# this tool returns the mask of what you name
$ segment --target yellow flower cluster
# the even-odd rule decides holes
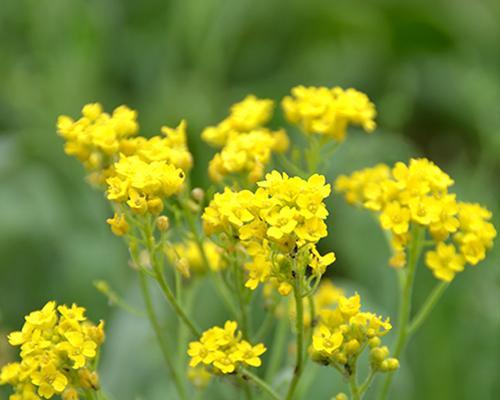
[[[126,204],[134,213],[141,214],[149,213],[154,214],[159,214],[164,208],[163,199],[180,192],[182,189],[185,177],[184,171],[165,161],[153,161],[149,163],[143,160],[138,155],[126,156],[122,155],[119,161],[114,164],[113,169],[113,174],[106,181],[108,187],[107,194],[107,198],[112,201]]]
[[[331,138],[339,142],[345,139],[347,127],[351,124],[360,126],[368,133],[373,131],[376,126],[374,119],[376,115],[375,106],[364,93],[351,88],[345,90],[339,87],[330,88],[324,87],[310,87],[298,86],[291,89],[292,96],[288,96],[283,99],[282,104],[285,115],[289,122],[300,126],[305,133],[323,135]]]
[[[198,246],[194,240],[190,240],[183,242],[166,244],[164,249],[168,259],[172,265],[176,266],[185,277],[189,277],[192,270],[196,273],[203,273],[207,272],[205,262]],[[227,266],[222,258],[222,253],[223,249],[215,244],[215,243],[207,239],[202,243],[204,255],[207,257],[208,265],[211,271],[219,271]]]
[[[119,153],[121,141],[126,138],[137,134],[138,128],[136,111],[132,110],[125,106],[120,106],[116,108],[111,115],[103,112],[101,104],[97,103],[86,104],[82,109],[82,117],[75,121],[70,117],[63,115],[58,118],[57,125],[58,132],[65,140],[65,150],[66,154],[77,157],[85,166],[89,171],[98,171],[108,168],[113,161],[113,156]]]
[[[50,301],[41,310],[32,312],[28,315],[21,331],[12,332],[8,338],[10,344],[14,346],[20,346],[21,362],[10,363],[3,367],[0,373],[0,384],[11,384],[16,392],[10,396],[10,400],[36,400],[42,397],[48,399],[67,391],[75,391],[79,388],[98,389],[98,376],[93,370],[93,360],[96,356],[99,347],[104,340],[103,322],[96,326],[89,322],[84,315],[85,309],[74,304],[70,307],[63,305],[56,308],[56,302]]]
[[[453,180],[432,162],[426,159],[412,159],[408,165],[399,162],[391,169],[385,165],[380,165],[355,172],[350,176],[340,176],[336,182],[336,190],[343,193],[349,203],[358,204],[365,208],[379,213],[379,219],[382,227],[392,233],[391,243],[395,253],[390,264],[395,267],[403,267],[406,263],[406,248],[411,238],[411,226],[425,227],[436,244],[435,250],[426,253],[426,263],[437,279],[450,282],[457,272],[462,271],[466,263],[475,265],[485,258],[486,250],[492,247],[496,231],[490,221],[491,213],[481,206],[457,201],[455,194],[449,193],[448,188],[453,184]]]
[[[165,126],[161,127],[162,136],[154,136],[150,138],[146,138],[141,136],[125,139],[121,141],[120,151],[127,156],[137,155],[142,160],[148,163],[159,161],[163,161],[187,172],[192,168],[193,162],[192,156],[187,147],[186,129],[187,125],[185,120],[182,120],[176,128],[172,128]]]
[[[368,344],[371,348],[371,364],[373,369],[379,371],[391,371],[398,368],[399,364],[396,359],[390,358],[386,347],[380,347],[381,342],[380,337],[384,336],[392,327],[388,319],[384,320],[375,314],[368,312],[362,312],[359,294],[349,297],[341,296],[336,299],[337,306],[333,309],[325,308],[319,310],[320,322],[314,331],[311,349],[311,355],[314,360],[326,365],[335,365],[341,367],[355,364],[357,358]]]
[[[241,338],[241,332],[237,332],[237,323],[233,321],[227,321],[223,328],[217,326],[209,329],[203,333],[199,341],[194,341],[189,344],[188,354],[191,358],[189,365],[194,368],[200,363],[205,366],[210,366],[209,372],[221,374],[227,374],[234,373],[239,365],[246,365],[254,367],[258,367],[262,364],[260,357],[266,350],[265,346],[261,343],[254,346]]]
[[[210,162],[208,171],[211,179],[216,182],[221,182],[227,175],[238,174],[244,177],[250,182],[255,182],[263,176],[266,166],[270,160],[272,152],[282,153],[287,150],[289,143],[288,138],[284,130],[272,131],[264,126],[272,116],[273,104],[271,100],[257,98],[250,94],[245,99],[231,107],[230,115],[216,126],[207,127],[202,133],[202,139],[208,143],[221,149]]]
[[[118,161],[120,154],[128,156],[136,156],[146,163],[163,162],[181,169],[186,172],[190,170],[193,163],[192,156],[187,147],[186,136],[186,124],[183,120],[175,129],[164,126],[160,129],[164,135],[147,138],[138,136],[137,112],[125,106],[119,106],[110,114],[103,112],[101,104],[97,103],[92,103],[84,106],[82,110],[82,117],[75,121],[70,117],[62,115],[58,118],[57,127],[59,135],[65,139],[65,153],[79,159],[90,172],[94,173],[90,177],[93,182],[99,185],[103,184],[106,178],[113,173],[113,164]]]
[[[255,289],[259,283],[269,281],[277,287],[282,295],[287,295],[292,289],[290,282],[296,267],[293,260],[303,259],[304,263],[312,269],[313,274],[319,278],[325,271],[326,267],[334,262],[335,256],[333,252],[321,257],[314,244],[327,235],[327,227],[324,221],[329,214],[323,201],[330,193],[330,185],[325,183],[325,177],[316,174],[310,177],[307,181],[298,177],[290,177],[286,174],[274,171],[266,175],[266,179],[258,183],[259,188],[254,192],[244,190],[236,192],[226,188],[224,192],[216,194],[202,215],[205,232],[209,234],[221,234],[228,239],[237,238],[251,257],[251,261],[245,264],[249,276],[245,286]]]

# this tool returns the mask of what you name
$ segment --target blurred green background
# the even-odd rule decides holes
[[[20,327],[23,315],[52,299],[85,305],[94,320],[106,318],[108,331],[101,369],[105,387],[117,399],[165,399],[172,389],[164,377],[163,366],[147,323],[110,306],[91,284],[95,279],[105,279],[132,302],[140,307],[134,273],[127,266],[127,252],[121,241],[111,235],[104,221],[111,214],[101,194],[90,189],[84,182],[84,172],[76,160],[64,156],[61,140],[55,134],[55,120],[60,113],[77,116],[83,103],[100,100],[107,110],[124,103],[138,110],[142,134],[156,134],[161,124],[176,125],[180,118],[188,119],[190,145],[196,159],[195,183],[206,183],[206,164],[212,152],[198,140],[202,128],[223,118],[230,104],[250,93],[279,100],[294,84],[352,86],[367,93],[379,107],[378,130],[370,137],[354,131],[325,171],[331,180],[339,174],[379,162],[393,162],[415,156],[428,156],[456,179],[455,189],[462,200],[481,202],[493,211],[495,225],[500,228],[500,2],[494,0],[333,1],[329,0],[183,0],[179,1],[47,0],[1,0],[0,9],[0,331],[4,333]],[[499,399],[500,393],[500,248],[497,244],[485,262],[458,275],[427,324],[411,342],[393,393],[393,399]],[[358,290],[367,303],[379,312],[394,316],[396,277],[386,265],[388,253],[382,234],[367,213],[347,207],[339,196],[329,201],[332,212],[329,240],[322,242],[322,250],[333,249],[338,255],[330,274],[337,284]],[[319,375],[306,398],[324,399],[345,387],[340,381],[331,379],[333,371],[318,368]],[[208,292],[198,310],[205,328],[212,318],[224,319]],[[429,271],[422,267],[418,273],[417,304],[435,283]],[[14,356],[3,342],[0,346],[0,364]]]

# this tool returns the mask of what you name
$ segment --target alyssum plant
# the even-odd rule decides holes
[[[325,199],[331,194],[331,186],[318,170],[344,140],[349,125],[358,125],[368,132],[375,130],[375,108],[366,95],[353,89],[298,86],[281,103],[287,121],[299,128],[306,146],[290,146],[286,130],[266,127],[273,114],[274,102],[251,95],[231,107],[229,115],[218,124],[204,129],[201,139],[218,149],[207,169],[214,186],[207,190],[190,187],[189,175],[194,160],[186,144],[186,124],[183,120],[176,128],[162,127],[162,134],[148,138],[138,135],[137,113],[124,105],[107,114],[98,103],[85,105],[78,120],[62,115],[58,120],[58,133],[65,141],[65,152],[83,162],[90,182],[104,192],[115,212],[107,221],[115,235],[124,237],[142,291],[146,311],[180,400],[204,391],[214,375],[228,382],[247,398],[302,399],[308,382],[301,380],[310,359],[342,375],[349,384],[351,400],[362,399],[377,376],[381,375],[379,399],[386,399],[407,340],[421,325],[457,273],[483,260],[496,235],[490,212],[480,205],[461,202],[449,190],[454,181],[428,159],[414,159],[394,166],[380,165],[337,178],[335,188],[350,203],[375,212],[394,254],[389,262],[399,276],[400,291],[396,341],[391,351],[381,340],[393,328],[389,320],[362,309],[359,293],[347,296],[322,275],[335,260],[335,253],[320,254],[316,244],[327,235]],[[20,347],[20,361],[2,367],[0,383],[13,385],[12,400],[60,397],[65,400],[108,398],[98,387],[98,350],[104,339],[103,322],[96,326],[86,320],[83,307],[49,304],[28,315],[21,331],[9,334],[9,344]],[[193,293],[211,279],[229,315],[225,324],[201,329],[191,315]],[[180,324],[175,346],[182,354],[173,354],[150,293],[151,284],[158,285]],[[415,273],[421,257],[439,282],[420,310],[411,310]],[[96,286],[115,303],[127,309],[128,305],[102,281]],[[266,172],[274,156],[289,174],[275,170]],[[261,305],[265,317],[257,322],[250,309]],[[359,377],[360,364],[368,360],[368,375]],[[261,343],[272,328],[275,334],[271,343]],[[287,347],[292,350],[293,366],[285,356]],[[350,398],[344,393],[331,393],[337,400]],[[294,346],[287,346],[292,331]],[[187,351],[190,361],[180,362]],[[260,356],[268,353],[264,366]]]

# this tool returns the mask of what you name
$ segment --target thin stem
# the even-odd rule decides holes
[[[408,331],[408,335],[411,335],[416,332],[429,315],[449,285],[449,282],[439,282],[434,288],[427,298],[420,310],[412,320],[409,326]]]
[[[252,395],[250,387],[246,379],[242,379],[242,384],[243,390],[245,397],[246,400],[252,400]]]
[[[357,382],[355,370],[349,377],[349,385],[351,393],[352,399],[353,400],[361,400],[361,397],[359,389]]]
[[[306,177],[307,176],[307,172],[305,171],[297,165],[292,161],[291,161],[284,155],[279,155],[279,160],[288,171],[294,174],[302,177]]]
[[[184,210],[189,229],[192,234],[194,238],[195,243],[201,255],[206,271],[208,271],[211,276],[212,277],[217,288],[218,293],[222,296],[222,299],[228,309],[232,311],[235,316],[237,316],[238,312],[233,303],[230,293],[227,288],[219,273],[211,269],[210,265],[209,260],[204,247],[202,238],[199,233],[195,222],[192,217],[191,212],[187,207],[183,205]]]
[[[256,385],[273,400],[280,400],[280,396],[264,381],[254,374],[246,369],[241,368],[241,374],[244,378],[248,379],[254,383]]]
[[[368,389],[373,381],[374,378],[376,374],[376,371],[372,369],[370,369],[370,371],[364,382],[363,382],[359,388],[359,392],[361,396],[362,398],[364,394]]]
[[[259,328],[255,334],[253,336],[255,341],[260,342],[264,337],[267,333],[275,317],[275,307],[274,307],[270,310],[268,310],[264,319],[261,323]]]
[[[265,381],[271,381],[274,377],[279,368],[281,361],[282,355],[284,351],[284,347],[287,340],[288,335],[288,319],[286,315],[280,318],[277,327],[275,328],[275,332],[271,349],[271,353],[266,372],[265,377]]]
[[[175,385],[181,399],[187,399],[185,389],[170,357],[171,355],[161,331],[161,329],[152,301],[147,280],[147,276],[141,270],[139,274],[141,287],[149,319],[155,333],[167,367],[170,372]]]
[[[308,344],[312,343],[312,337],[316,318],[316,314],[314,300],[313,293],[310,293],[308,297],[307,296],[309,306],[310,320],[310,324],[308,332]]]
[[[153,268],[155,272],[157,281],[162,291],[166,298],[173,308],[176,313],[188,328],[193,336],[197,337],[201,336],[201,332],[194,323],[186,314],[176,299],[165,278],[159,266],[156,262],[153,262]]]
[[[296,364],[293,376],[286,398],[288,400],[292,399],[298,383],[302,373],[304,332],[303,315],[302,283],[302,276],[300,272],[300,268],[298,268],[296,272],[296,276],[294,280],[294,295],[296,307],[296,332],[297,336],[296,347]]]
[[[242,270],[238,263],[237,257],[235,255],[232,259],[232,264],[234,283],[234,287],[240,310],[239,315],[239,320],[242,332],[245,336],[249,337],[247,309],[243,295],[244,286],[242,280],[243,282]]]
[[[409,257],[406,278],[400,294],[400,305],[398,315],[398,332],[395,349],[392,356],[399,358],[405,346],[409,334],[408,326],[410,322],[412,294],[417,265],[422,248],[422,244],[425,234],[425,230],[419,226],[415,225],[412,230],[411,240],[409,250]],[[392,381],[394,376],[394,372],[389,372],[386,376],[379,396],[379,400],[384,400],[387,398]]]
[[[202,334],[195,324],[186,314],[175,297],[164,276],[161,263],[162,258],[157,259],[158,252],[154,242],[154,238],[152,235],[150,224],[147,224],[145,231],[146,246],[150,257],[150,261],[154,272],[155,277],[164,295],[182,322],[184,322],[189,329],[193,336],[198,337]],[[159,257],[163,257],[162,253]]]

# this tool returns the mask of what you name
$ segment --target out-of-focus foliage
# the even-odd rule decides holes
[[[495,0],[422,1],[240,0],[125,1],[111,0],[3,0],[0,4],[0,324],[1,333],[20,327],[23,315],[52,299],[86,305],[92,319],[107,318],[109,337],[103,355],[102,374],[106,389],[120,399],[160,399],[170,389],[148,323],[106,305],[106,300],[92,287],[92,280],[105,279],[139,307],[134,274],[128,267],[125,246],[109,232],[105,219],[111,214],[100,193],[91,190],[83,181],[84,172],[77,163],[63,154],[61,141],[55,134],[55,117],[61,113],[76,115],[82,104],[100,100],[108,109],[123,103],[138,109],[142,132],[156,134],[161,124],[175,125],[182,117],[188,120],[190,145],[195,157],[194,180],[201,184],[206,181],[206,164],[211,153],[199,139],[201,129],[222,119],[228,106],[248,93],[278,99],[296,84],[353,86],[367,93],[379,107],[378,130],[374,135],[352,135],[330,162],[329,177],[380,162],[407,160],[410,156],[427,155],[455,178],[460,199],[480,201],[493,211],[495,226],[500,227],[500,112],[500,3]],[[403,359],[393,398],[416,399],[496,399],[500,394],[500,319],[500,248],[498,244],[484,263],[458,276],[425,326],[410,345],[407,359]],[[381,233],[366,213],[347,207],[339,196],[332,198],[331,243],[322,243],[323,250],[335,250],[338,258],[330,276],[340,285],[360,291],[381,313],[395,315],[395,276],[385,262],[389,254]],[[310,398],[327,399],[334,389],[343,390],[343,383],[332,380],[327,369],[322,369],[309,389]],[[224,318],[211,294],[206,292],[197,313],[201,323]],[[431,273],[422,267],[418,272],[417,296],[422,300],[434,283]],[[11,357],[0,342],[0,363]],[[222,398],[216,384],[213,398]]]

